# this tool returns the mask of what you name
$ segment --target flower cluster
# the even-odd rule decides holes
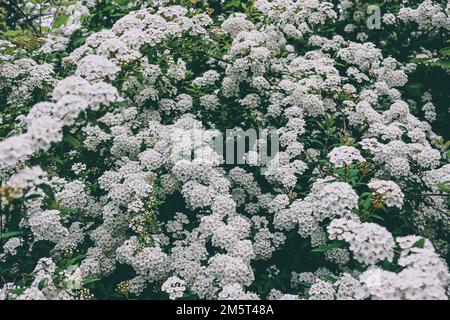
[[[394,240],[391,234],[386,229],[379,225],[374,223],[361,223],[356,220],[342,218],[340,219],[334,219],[327,228],[330,240],[338,239],[349,243],[349,248],[353,253],[356,260],[367,265],[371,265],[384,260],[392,261],[394,254]]]
[[[364,162],[365,160],[361,155],[359,151],[356,148],[347,146],[342,146],[333,149],[328,156],[330,160],[330,161],[334,166],[338,168],[351,165],[354,162]]]

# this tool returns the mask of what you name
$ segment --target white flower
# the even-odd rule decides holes
[[[389,208],[394,206],[400,209],[402,208],[404,200],[404,195],[399,186],[395,182],[391,181],[373,179],[368,183],[368,187],[374,191],[375,197],[380,196],[382,200]]]
[[[173,300],[174,300],[183,296],[184,291],[186,290],[186,286],[185,281],[175,276],[173,276],[169,278],[162,284],[161,290],[169,294],[169,298]]]
[[[337,147],[332,150],[328,155],[330,161],[336,168],[340,168],[346,166],[348,166],[355,162],[364,162],[365,160],[361,155],[359,151],[355,148],[350,146],[340,146],[342,147]]]

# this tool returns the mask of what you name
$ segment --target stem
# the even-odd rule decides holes
[[[430,197],[450,197],[450,194],[433,193],[423,193],[419,194],[411,194],[411,196],[415,196]]]
[[[33,23],[29,18],[23,11],[20,7],[13,2],[12,3],[12,4],[18,12],[22,13],[21,14],[25,19],[33,30],[36,35],[39,35],[39,32],[35,27]]]
[[[63,0],[60,0],[58,4],[57,3],[57,7],[53,16],[53,18],[50,26],[54,26],[53,25],[56,19],[56,17],[58,13],[61,6],[61,4]],[[49,31],[47,31],[46,35],[48,35]]]
[[[346,122],[345,114],[343,110],[341,110],[342,115],[342,119],[343,131],[344,137],[347,137],[348,136],[348,132]]]

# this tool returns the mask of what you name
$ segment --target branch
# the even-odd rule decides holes
[[[14,7],[17,11],[21,13],[21,14],[25,19],[33,30],[36,35],[39,35],[39,32],[35,27],[32,20],[28,17],[18,5],[13,2],[11,2]]]
[[[432,197],[450,197],[450,194],[433,193],[422,193],[420,194],[410,194],[411,196]]]

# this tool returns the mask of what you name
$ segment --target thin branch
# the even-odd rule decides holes
[[[12,4],[18,12],[22,13],[21,14],[25,19],[33,30],[36,35],[38,35],[40,34],[38,30],[35,27],[32,20],[31,21],[27,14],[25,14],[21,8],[13,2],[12,3]]]
[[[54,22],[55,24],[56,17],[60,8],[61,8],[61,4],[63,0],[59,0],[59,4],[58,2],[55,12],[53,16],[52,22],[51,22],[50,26],[53,26]],[[49,29],[46,33],[47,36],[48,34],[50,30]]]
[[[411,194],[409,195],[414,196],[431,197],[450,197],[450,194],[433,193],[423,193],[419,194]]]

